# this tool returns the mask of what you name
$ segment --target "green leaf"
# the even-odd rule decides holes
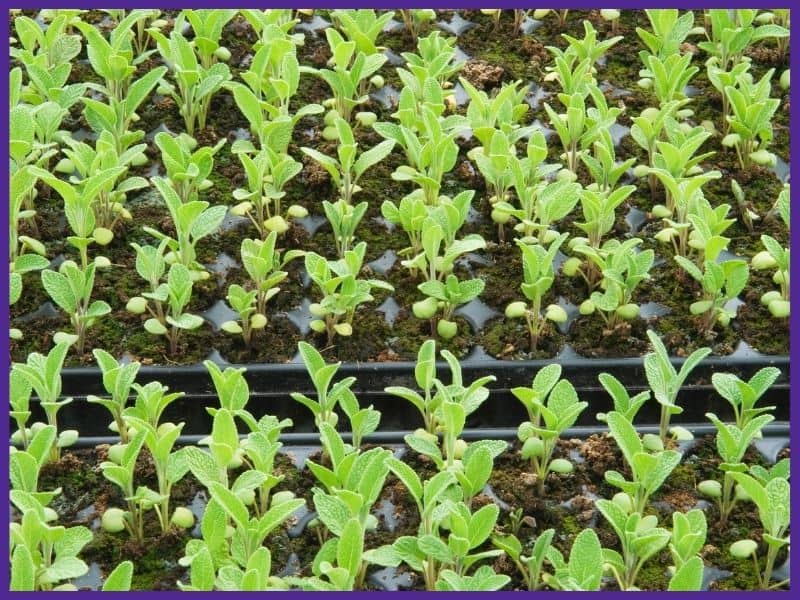
[[[697,591],[701,590],[703,578],[704,568],[703,560],[698,556],[693,556],[679,568],[670,580],[668,587],[668,591]]]
[[[570,552],[569,567],[570,576],[576,580],[581,590],[595,591],[599,590],[602,577],[602,550],[599,539],[593,529],[585,529],[579,533],[574,542]]]
[[[129,559],[118,564],[114,569],[107,577],[102,587],[102,591],[106,592],[110,592],[114,591],[119,592],[129,591],[131,584],[133,572],[133,563]]]

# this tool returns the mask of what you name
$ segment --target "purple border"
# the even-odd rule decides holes
[[[439,0],[432,2],[398,2],[351,0],[347,2],[317,1],[306,3],[321,8],[397,8],[398,4],[413,8],[460,9],[478,9],[486,6],[500,4],[501,8],[530,8],[532,3],[507,0],[501,3],[490,2]],[[216,8],[222,3],[199,0],[186,0],[182,2],[149,2],[138,0],[123,2],[114,1],[96,2],[74,1],[70,3],[41,0],[34,6],[25,6],[26,2],[14,2],[16,8],[97,8],[101,6],[108,8],[149,8],[170,9],[193,8]],[[689,10],[700,10],[696,2],[674,1],[669,3],[645,1],[618,0],[610,3],[621,9],[661,8],[665,7]],[[274,8],[296,8],[297,2],[274,0],[270,2],[240,1],[236,5],[242,8],[265,8],[267,4]],[[790,319],[790,357],[800,357],[800,352],[796,350],[800,317],[796,311]],[[751,8],[753,3],[740,0],[729,0],[728,2],[706,1],[701,8]],[[599,2],[561,0],[558,8],[581,9],[597,9]],[[9,343],[5,333],[9,326],[9,312],[2,312],[4,328],[0,336],[0,343],[5,355],[9,356]],[[790,67],[797,69],[800,43],[795,35],[790,42]],[[2,452],[2,486],[4,497],[8,498],[8,455]],[[170,595],[187,597],[185,592],[166,592],[142,591],[133,593],[138,596],[155,598]],[[792,232],[790,246],[794,246],[800,221],[800,208],[794,208],[792,218]],[[4,89],[8,90],[9,56],[4,54],[1,69]],[[0,137],[8,139],[8,111],[4,110],[0,119]],[[800,111],[796,110],[790,115],[790,132],[800,131]],[[8,210],[2,210],[4,249],[8,248]],[[3,567],[0,571],[0,589],[3,594],[9,585],[9,573]],[[791,408],[794,413],[800,403],[800,392],[791,389],[790,394]],[[800,507],[800,495],[792,486],[792,513]],[[3,439],[9,438],[9,422],[0,418],[0,423]],[[791,293],[796,299],[800,293],[800,282],[793,276]],[[0,283],[3,297],[8,298],[8,279],[2,276]],[[792,441],[797,436],[800,426],[793,422],[790,427]],[[623,597],[625,592],[604,592],[603,597]],[[795,566],[800,564],[800,551],[791,551]],[[796,176],[799,167],[790,160],[790,174]],[[7,397],[8,380],[4,378],[2,383],[3,397]],[[10,515],[1,510],[6,532]],[[352,592],[333,592],[329,597],[344,597]],[[4,189],[8,190],[8,171],[3,171]],[[488,592],[472,592],[472,596],[490,597]],[[766,597],[767,592],[753,591],[748,593],[748,597],[758,594]],[[10,15],[5,11],[4,20],[7,32]],[[790,88],[790,103],[799,95]],[[293,597],[307,592],[287,592]],[[433,592],[399,592],[404,593],[429,594]],[[515,592],[494,592],[490,594],[511,594]],[[704,592],[690,592],[682,595],[696,595]],[[363,594],[379,594],[383,592],[359,592]],[[731,595],[735,592],[718,592],[717,594]],[[798,191],[792,197],[797,205]],[[548,592],[548,594],[565,594],[562,592]],[[224,592],[211,592],[217,596]],[[5,546],[6,556],[9,549]]]

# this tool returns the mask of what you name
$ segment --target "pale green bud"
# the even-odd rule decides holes
[[[579,305],[579,310],[580,314],[585,316],[590,315],[594,312],[596,307],[594,303],[591,299],[587,299]]]
[[[304,218],[308,215],[308,210],[302,206],[298,205],[291,205],[287,210],[287,216],[291,218],[297,219]]]
[[[189,529],[193,527],[195,522],[194,514],[187,507],[177,507],[173,513],[171,520],[172,524],[182,529]]]
[[[786,300],[774,300],[768,304],[768,309],[773,316],[777,318],[788,318],[790,315],[790,302]]]
[[[573,277],[577,275],[581,266],[583,262],[580,258],[576,257],[570,257],[563,263],[562,267],[562,271],[565,275],[569,277]]]
[[[612,501],[615,504],[620,508],[627,514],[630,514],[633,510],[633,503],[632,499],[628,493],[622,492],[618,492],[613,496]]]
[[[567,312],[560,306],[555,304],[551,304],[547,306],[545,314],[545,318],[553,322],[558,323],[565,323],[568,318]]]
[[[462,439],[457,439],[454,444],[453,457],[456,459],[461,460],[467,448],[467,442]]]
[[[451,339],[456,336],[457,330],[457,323],[448,320],[442,319],[437,323],[437,332],[439,336],[446,340]]]
[[[339,323],[333,326],[335,330],[340,336],[348,337],[352,335],[353,330],[351,324],[344,322],[346,323]]]
[[[731,544],[729,551],[732,556],[738,559],[747,559],[756,552],[758,546],[755,541],[748,539],[740,540]]]
[[[756,270],[762,270],[776,268],[777,263],[770,253],[766,251],[761,251],[752,257],[751,262],[752,268]]]
[[[225,62],[229,61],[231,57],[231,52],[227,48],[223,46],[219,46],[214,52],[214,56],[219,60]]]
[[[556,459],[552,460],[549,466],[549,471],[561,474],[568,474],[573,472],[574,468],[573,464],[569,461],[561,458]]]
[[[260,313],[254,313],[250,318],[250,327],[254,329],[262,329],[267,326],[268,321],[266,316]]]
[[[233,320],[224,322],[220,325],[220,329],[228,333],[236,335],[241,334],[243,330],[239,323]]]
[[[311,329],[317,333],[321,333],[326,331],[326,326],[324,322],[318,319],[313,319],[309,324]]]
[[[355,115],[356,121],[361,125],[365,127],[371,127],[377,120],[377,115],[373,112],[360,112]]]
[[[384,78],[380,75],[375,75],[370,78],[370,83],[373,87],[378,88],[382,88],[385,84]]]
[[[286,490],[284,491],[280,491],[273,494],[270,499],[270,507],[272,508],[293,500],[295,498],[295,494],[290,491]]]
[[[518,301],[509,304],[505,310],[505,316],[508,318],[523,318],[527,310],[527,306],[524,302]]]
[[[117,533],[123,531],[125,528],[125,524],[126,512],[118,508],[112,508],[107,509],[103,514],[101,520],[101,525],[104,531],[111,533]]]
[[[96,243],[102,246],[108,245],[113,239],[114,235],[112,231],[106,228],[102,227],[97,227],[93,232],[93,237]]]
[[[429,297],[421,301],[414,302],[412,306],[412,311],[416,318],[423,319],[429,319],[433,317],[438,309],[438,303],[436,299],[432,297]]]
[[[269,232],[276,231],[279,235],[285,232],[290,228],[284,218],[278,215],[276,215],[264,221],[263,225]]]
[[[711,480],[704,480],[697,484],[697,491],[704,496],[711,498],[720,498],[722,494],[722,486],[719,481]]]
[[[142,314],[146,311],[147,305],[147,301],[144,297],[132,297],[127,303],[125,309],[132,313],[137,314]]]
[[[619,316],[625,320],[633,320],[639,317],[639,306],[633,303],[629,303],[618,307],[615,312]]]

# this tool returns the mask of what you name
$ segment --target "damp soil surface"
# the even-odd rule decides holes
[[[107,507],[124,507],[121,491],[103,477],[99,465],[106,457],[107,446],[66,451],[58,464],[47,465],[41,473],[39,489],[63,488],[52,504],[64,526],[81,525],[91,528],[94,538],[80,555],[90,566],[90,573],[75,582],[80,589],[99,589],[106,575],[122,560],[134,561],[133,590],[175,590],[178,582],[188,583],[188,570],[178,564],[188,540],[201,537],[199,524],[208,495],[205,489],[189,474],[173,488],[170,507],[187,506],[198,519],[193,529],[161,531],[153,511],[147,513],[144,543],[133,542],[126,533],[110,534],[100,529],[100,517]],[[604,481],[604,473],[611,469],[628,472],[613,439],[604,434],[594,434],[587,438],[560,440],[553,458],[568,458],[576,467],[571,475],[550,475],[545,482],[545,493],[539,495],[529,461],[521,459],[518,441],[511,444],[495,461],[489,484],[472,501],[472,510],[494,502],[501,508],[495,533],[515,533],[528,551],[540,532],[552,527],[557,531],[553,543],[567,556],[576,535],[588,526],[596,531],[603,547],[619,549],[619,543],[612,529],[595,508],[595,499],[610,498],[618,491]],[[759,542],[760,559],[763,564],[762,527],[753,506],[740,501],[725,527],[720,524],[716,505],[700,497],[694,488],[700,480],[722,478],[713,437],[707,435],[677,447],[684,457],[659,491],[653,495],[646,512],[657,516],[661,525],[671,529],[673,512],[702,508],[708,521],[708,536],[700,554],[706,566],[705,589],[732,590],[756,589],[753,562],[734,560],[727,551],[732,542],[746,537]],[[274,475],[284,478],[273,491],[289,490],[307,501],[284,526],[272,533],[264,543],[272,553],[272,575],[311,575],[311,565],[321,543],[316,531],[306,526],[313,517],[312,488],[319,484],[305,464],[305,460],[321,461],[319,448],[285,446],[275,460]],[[365,537],[365,548],[373,549],[404,535],[416,535],[420,522],[416,506],[402,483],[390,474],[372,511],[379,525]],[[421,575],[403,566],[393,569],[370,566],[363,590],[425,589]],[[670,560],[667,549],[646,563],[637,582],[643,590],[666,590]],[[788,440],[770,438],[748,450],[744,460],[749,464],[769,465],[790,455]],[[416,472],[423,481],[437,472],[430,460],[402,445],[389,445],[389,449]],[[152,462],[144,449],[135,469],[135,485],[157,486]],[[495,570],[512,578],[506,589],[523,589],[523,581],[512,563],[505,556],[487,561]],[[613,579],[605,578],[602,589],[617,589]],[[781,566],[786,559],[784,551],[776,564]],[[516,520],[510,516],[518,511]]]
[[[144,282],[136,272],[132,243],[156,243],[141,227],[150,226],[169,234],[174,228],[159,194],[151,187],[126,198],[132,219],[117,226],[112,243],[89,253],[106,255],[114,266],[97,274],[92,298],[110,303],[113,312],[89,330],[85,353],[68,357],[68,366],[94,364],[91,348],[99,348],[149,364],[176,365],[199,363],[213,351],[230,363],[281,363],[294,359],[298,340],[305,339],[321,350],[328,360],[364,361],[413,360],[422,341],[432,336],[432,323],[414,318],[410,306],[423,297],[416,287],[422,282],[400,264],[408,241],[402,229],[389,226],[380,213],[384,200],[398,201],[412,189],[408,183],[391,180],[391,172],[405,160],[397,147],[383,162],[366,172],[355,200],[370,203],[355,238],[368,244],[363,275],[387,280],[395,291],[375,293],[375,300],[357,309],[351,338],[337,336],[332,343],[310,330],[310,304],[321,299],[298,259],[287,265],[288,276],[268,306],[268,324],[247,347],[240,337],[220,331],[221,323],[235,316],[224,301],[230,284],[248,284],[239,259],[242,239],[258,236],[249,220],[228,216],[222,230],[198,243],[198,260],[207,267],[212,277],[196,284],[188,310],[208,321],[198,330],[181,332],[177,353],[170,353],[163,338],[155,338],[143,330],[143,317],[125,312],[126,301],[144,291]],[[631,323],[609,329],[598,314],[580,317],[576,308],[590,295],[584,282],[559,272],[544,305],[555,303],[567,309],[570,321],[557,327],[549,323],[532,349],[524,323],[503,318],[507,303],[521,299],[522,264],[509,226],[501,243],[482,177],[466,154],[477,141],[462,135],[456,168],[444,177],[442,193],[453,195],[468,188],[474,190],[473,207],[462,233],[480,233],[487,240],[487,249],[462,257],[455,270],[459,277],[480,277],[487,283],[481,297],[457,311],[458,335],[441,345],[461,357],[478,347],[498,359],[552,358],[566,352],[586,357],[639,356],[648,351],[646,331],[649,327],[660,333],[672,355],[683,356],[704,345],[723,356],[739,351],[787,356],[789,345],[788,319],[774,319],[758,300],[764,292],[778,288],[767,273],[752,272],[749,284],[731,306],[737,313],[729,327],[703,331],[702,323],[688,312],[702,290],[675,264],[671,247],[653,241],[663,224],[649,213],[664,193],[626,175],[621,183],[635,182],[638,188],[619,209],[610,238],[640,236],[657,257],[651,280],[638,287],[632,300],[649,309]],[[544,103],[557,104],[557,85],[544,79],[552,60],[546,46],[567,47],[563,34],[583,37],[583,20],[590,19],[602,38],[610,36],[610,26],[594,11],[571,11],[563,29],[555,18],[528,23],[518,38],[512,36],[510,16],[505,13],[496,32],[491,18],[474,11],[441,11],[422,34],[437,28],[450,35],[457,31],[458,54],[465,62],[462,75],[491,94],[502,84],[518,80],[528,89],[526,122],[548,125]],[[711,205],[731,204],[731,215],[739,215],[730,191],[731,180],[738,181],[752,210],[766,218],[789,172],[788,94],[777,85],[778,74],[789,65],[769,41],[760,41],[751,49],[752,73],[758,78],[771,67],[777,70],[771,95],[782,102],[774,118],[774,139],[770,148],[781,158],[777,169],[740,170],[734,150],[722,147],[717,133],[699,150],[716,152],[701,165],[704,170],[718,169],[723,177],[704,188]],[[278,242],[283,250],[300,249],[335,258],[332,230],[324,217],[322,202],[337,199],[328,174],[301,152],[302,146],[333,154],[336,145],[323,139],[321,115],[299,121],[288,151],[304,168],[288,186],[283,205],[298,204],[308,209],[309,217],[294,223]],[[633,157],[640,163],[647,157],[630,136],[631,119],[656,101],[650,92],[637,86],[641,45],[635,27],[649,27],[644,11],[623,11],[618,30],[624,37],[595,68],[609,103],[624,109],[614,132],[618,161]],[[245,184],[244,170],[231,149],[232,141],[249,137],[248,124],[224,89],[213,98],[208,125],[195,136],[205,146],[228,140],[215,157],[212,187],[199,195],[211,204],[236,205],[232,191]],[[23,296],[11,309],[11,326],[23,330],[25,339],[11,342],[11,359],[23,362],[30,352],[48,352],[54,332],[72,329],[67,316],[48,300],[37,273],[25,274]],[[45,244],[53,269],[65,258],[76,258],[74,249],[65,242],[69,232],[59,195],[40,183],[34,224],[24,223],[21,233],[33,234]],[[150,163],[129,173],[149,177],[166,174],[152,136],[163,129],[177,134],[185,129],[177,106],[168,98],[153,95],[141,108],[136,128],[144,132]],[[724,234],[731,238],[728,256],[748,259],[762,249],[760,238],[765,233],[788,245],[788,230],[779,219],[762,218],[749,230],[738,221]],[[690,44],[694,64],[702,67],[692,81],[692,123],[709,120],[722,130],[720,98],[704,74],[705,52]],[[330,57],[323,29],[330,21],[327,11],[318,11],[312,19],[302,16],[305,44],[297,49],[301,64],[322,67]],[[248,68],[256,35],[240,15],[224,29],[223,44],[231,50],[230,66],[235,80]],[[380,121],[392,121],[400,82],[391,60],[380,70],[387,86],[373,92],[361,109],[375,112]],[[322,79],[304,74],[291,109],[326,99],[330,93]],[[393,27],[378,39],[396,57],[415,48],[403,27]],[[93,134],[79,110],[64,121],[64,128],[92,140]],[[94,78],[84,50],[73,68],[72,81],[86,81]],[[381,142],[377,133],[358,126],[354,131],[361,150]],[[580,205],[558,227],[573,236],[582,234],[575,224],[581,220]],[[558,161],[559,141],[549,130],[551,161]],[[157,54],[140,66],[140,74],[161,64]],[[577,180],[586,185],[591,180],[582,165]],[[103,22],[104,14],[94,11],[87,18]],[[455,110],[466,113],[463,102]]]

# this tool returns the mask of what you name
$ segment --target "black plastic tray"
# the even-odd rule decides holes
[[[530,385],[534,374],[545,365],[556,362],[562,365],[562,376],[574,385],[581,399],[591,403],[576,425],[597,428],[596,413],[611,410],[612,400],[599,383],[598,375],[606,371],[618,378],[632,394],[648,388],[641,358],[609,359],[557,359],[538,361],[502,361],[483,357],[462,359],[461,366],[465,383],[485,374],[495,375],[496,381],[488,386],[492,391],[490,398],[468,419],[468,428],[515,429],[526,416],[521,404],[509,391],[513,387]],[[764,366],[776,366],[783,373],[760,402],[765,405],[776,405],[776,420],[789,421],[789,358],[784,356],[708,357],[690,375],[677,400],[685,412],[672,418],[675,423],[703,423],[707,412],[713,412],[724,418],[730,418],[730,406],[711,387],[711,375],[715,372],[733,372],[746,379]],[[383,414],[380,429],[397,438],[396,432],[412,430],[422,425],[420,414],[408,402],[384,393],[384,387],[401,385],[416,389],[413,362],[388,362],[384,363],[343,363],[335,379],[351,376],[358,378],[353,388],[363,406],[372,405]],[[257,417],[266,414],[293,419],[295,433],[306,433],[315,431],[310,411],[290,398],[290,392],[313,393],[313,385],[302,363],[231,365],[244,366],[251,393],[248,409]],[[186,396],[170,405],[163,419],[186,422],[184,434],[201,436],[209,432],[211,420],[204,407],[220,406],[211,379],[204,365],[179,367],[142,366],[136,382],[159,381],[174,391],[184,392]],[[73,402],[59,411],[59,428],[76,428],[84,437],[107,436],[110,416],[103,407],[85,402],[86,395],[105,395],[100,370],[93,367],[63,369],[63,395],[73,397]],[[645,403],[637,418],[637,424],[658,423],[660,406],[654,401]],[[437,364],[437,375],[449,382],[449,367],[442,362]],[[678,368],[684,359],[674,358],[673,362]],[[32,403],[34,411],[39,407]]]

